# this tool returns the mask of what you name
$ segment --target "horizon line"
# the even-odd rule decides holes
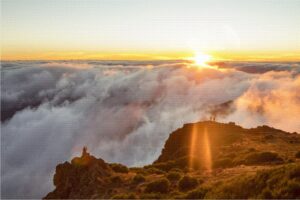
[[[188,59],[179,58],[177,59],[86,59],[82,58],[72,59],[68,58],[66,59],[0,59],[0,62],[5,62],[22,61],[26,61],[30,62],[35,61],[183,61],[194,62]],[[288,60],[280,60],[256,59],[218,59],[220,60],[215,60],[211,61],[211,63],[226,62],[300,62],[300,59],[295,59],[297,60],[292,59]]]

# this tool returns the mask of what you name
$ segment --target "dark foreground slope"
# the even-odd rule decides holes
[[[97,159],[84,151],[81,157],[74,158],[71,163],[66,162],[57,166],[54,180],[55,190],[49,193],[45,198],[73,198],[113,198],[122,199],[145,198],[149,199],[158,198],[188,198],[192,199],[199,198],[300,198],[300,135],[290,133],[264,126],[253,129],[245,129],[232,123],[226,124],[208,121],[192,124],[188,124],[172,133],[166,142],[161,154],[153,164],[140,168],[128,168],[120,164],[109,164],[101,159]]]

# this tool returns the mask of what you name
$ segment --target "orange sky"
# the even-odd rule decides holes
[[[300,1],[296,0],[283,1],[273,0],[255,0],[249,1],[229,0],[225,1],[215,0],[200,1],[196,0],[177,1],[173,0],[154,0],[150,1],[138,0],[124,0],[120,1],[92,0],[86,1],[82,0],[70,1],[53,0],[47,1],[25,0],[1,0],[1,60],[45,60],[76,59],[121,60],[138,60],[185,59],[194,56],[195,52],[202,52],[212,55],[213,59],[227,60],[300,61],[300,17],[299,13]]]
[[[25,53],[25,52],[10,54],[2,54],[1,60],[66,60],[70,59],[77,60],[168,60],[185,59],[189,59],[195,56],[195,52],[191,51],[181,52],[165,52],[161,51],[155,52],[130,52],[126,53],[110,52],[93,52],[89,51],[61,52],[57,52],[53,51],[51,52],[31,52]],[[225,60],[234,61],[300,61],[300,52],[289,52],[291,53],[283,52],[229,52],[224,51],[222,52],[204,52],[212,56],[212,60],[219,61],[227,61]]]

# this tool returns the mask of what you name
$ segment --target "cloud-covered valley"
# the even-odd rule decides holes
[[[40,198],[52,189],[52,176],[57,164],[80,154],[82,147],[86,146],[95,156],[100,157],[109,162],[118,162],[131,166],[141,166],[153,162],[158,156],[165,141],[170,133],[185,124],[207,119],[212,115],[216,115],[218,121],[226,122],[233,121],[245,127],[255,127],[259,125],[266,125],[292,132],[300,132],[300,63],[228,63],[222,64],[220,69],[208,68],[198,69],[188,62],[180,61],[67,61],[36,62],[3,62],[1,70],[1,134],[2,196],[6,198]]]

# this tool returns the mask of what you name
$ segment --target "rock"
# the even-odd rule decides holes
[[[300,141],[300,135],[292,134],[266,126],[249,129],[245,129],[233,123],[220,123],[213,121],[205,121],[192,124],[187,124],[170,134],[159,157],[154,163],[142,168],[128,168],[120,164],[114,163],[107,163],[100,158],[96,158],[89,154],[86,147],[83,148],[82,155],[74,158],[69,162],[57,165],[53,181],[56,189],[48,194],[44,199],[78,199],[83,198],[87,199],[92,198],[128,198],[132,196],[139,198],[177,198],[176,194],[177,188],[172,185],[161,193],[147,193],[146,186],[151,183],[166,178],[166,172],[177,171],[180,175],[199,176],[196,174],[202,174],[208,178],[204,181],[215,180],[219,180],[225,182],[233,176],[247,172],[257,171],[262,168],[276,168],[276,165],[285,165],[289,168],[294,165],[289,165],[288,160],[295,159],[295,155],[300,148],[300,144],[296,141]],[[133,181],[137,174],[144,177],[140,185]],[[195,192],[197,197],[201,196],[203,192]],[[295,192],[299,185],[294,184]],[[238,188],[232,192],[239,192]],[[294,169],[299,171],[299,167]],[[259,193],[253,195],[256,197]],[[291,140],[295,142],[290,143]]]
[[[210,121],[206,121],[192,124],[187,124],[170,134],[169,138],[166,142],[161,154],[157,160],[153,163],[161,163],[166,162],[172,160],[178,160],[184,158],[188,162],[192,159],[196,158],[200,158],[200,162],[204,162],[207,151],[209,151],[212,160],[217,157],[222,147],[230,145],[242,139],[242,135],[247,131],[241,127],[234,124],[235,123],[224,124],[216,122]],[[188,163],[185,164],[188,165]]]
[[[54,184],[56,187],[54,191],[49,193],[44,199],[60,199],[75,198],[73,199],[82,198],[90,198],[96,194],[100,196],[104,194],[106,189],[106,180],[112,173],[112,171],[108,164],[101,159],[97,159],[86,152],[85,148],[81,157],[76,157],[72,159],[71,163],[67,162],[60,164],[56,167],[56,172],[54,176]]]

